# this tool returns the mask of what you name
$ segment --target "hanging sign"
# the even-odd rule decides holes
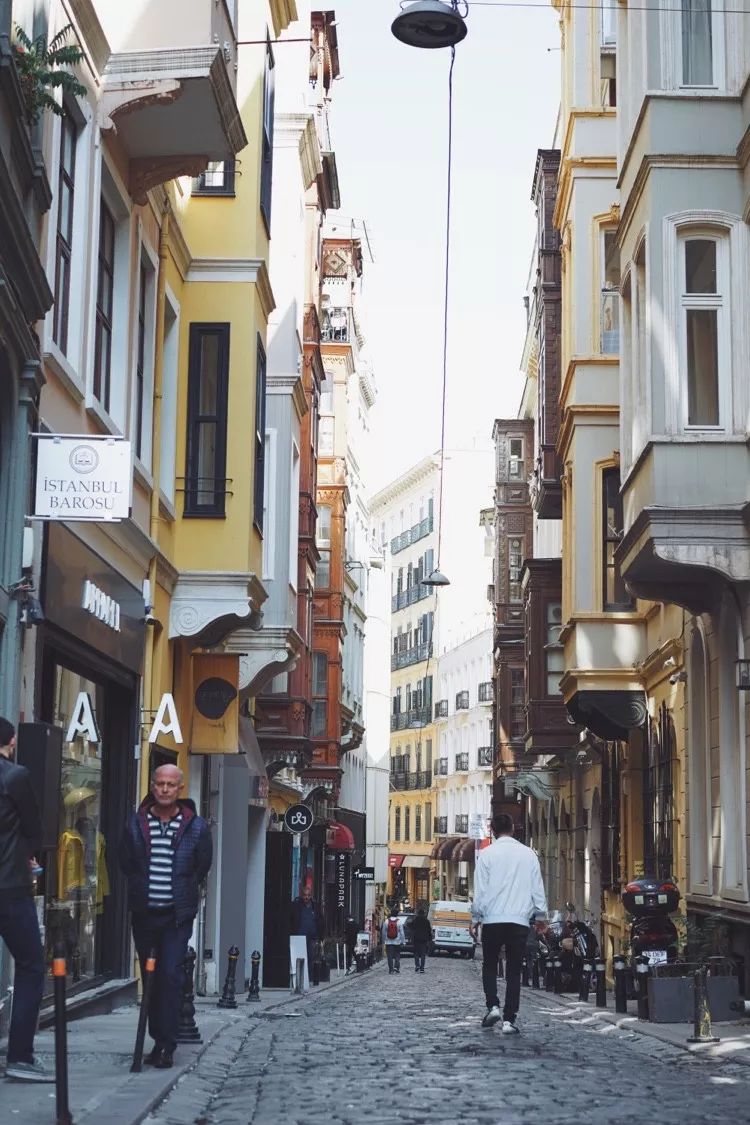
[[[239,753],[239,654],[195,654],[192,659],[193,681],[193,699],[190,753]]]
[[[487,834],[486,827],[487,818],[485,814],[481,813],[472,813],[469,815],[468,828],[468,835],[470,839],[479,840],[485,838]]]
[[[295,834],[303,833],[307,831],[312,827],[314,820],[314,815],[311,809],[307,805],[301,804],[295,804],[286,809],[284,816],[284,824],[289,831]]]
[[[34,434],[37,444],[36,492],[33,519],[106,522],[127,519],[132,505],[132,450],[130,441],[109,436]]]
[[[180,724],[173,696],[169,693],[164,693],[162,697],[148,739],[149,743],[153,744],[157,742],[159,735],[171,735],[176,744],[182,744],[183,740]]]

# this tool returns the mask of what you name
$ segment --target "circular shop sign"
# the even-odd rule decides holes
[[[312,826],[314,818],[313,814],[309,807],[303,804],[297,804],[288,808],[284,815],[284,823],[287,829],[293,833],[303,833],[309,830]]]

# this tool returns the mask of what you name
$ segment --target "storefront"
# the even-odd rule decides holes
[[[62,941],[67,953],[70,984],[82,988],[102,979],[129,975],[126,889],[117,864],[117,842],[136,793],[136,749],[139,745],[139,678],[143,656],[145,607],[141,592],[62,525],[50,524],[47,533],[43,602],[45,618],[38,654],[37,714],[43,723],[58,729],[59,760],[48,764],[58,785],[51,785],[48,773],[42,797],[45,838],[38,892],[43,898],[43,919],[48,960],[55,944]],[[19,757],[33,751],[20,744]],[[29,745],[33,738],[33,728],[25,732]]]

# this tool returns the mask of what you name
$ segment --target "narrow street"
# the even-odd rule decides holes
[[[147,1121],[149,1125],[349,1125],[365,1121],[370,1125],[511,1125],[535,1121],[558,1125],[569,1123],[704,1122],[709,1118],[748,1121],[750,1066],[710,1061],[646,1036],[623,1031],[599,1021],[592,1012],[581,1023],[571,1008],[543,994],[523,989],[520,1038],[482,1029],[481,962],[431,959],[424,976],[415,974],[411,960],[404,960],[400,976],[389,976],[383,965],[323,995],[240,1021],[225,1032]]]

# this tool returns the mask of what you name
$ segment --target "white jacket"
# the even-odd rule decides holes
[[[476,861],[472,915],[475,921],[486,924],[507,923],[528,926],[532,917],[547,918],[547,904],[539,862],[533,850],[509,836],[502,836],[478,853]]]

